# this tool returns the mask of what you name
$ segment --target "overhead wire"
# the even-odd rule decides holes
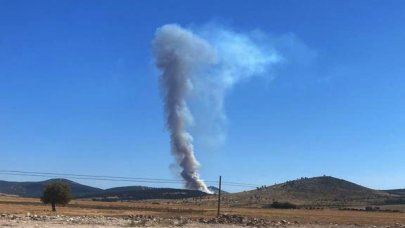
[[[23,171],[17,170],[0,170],[0,175],[27,176],[39,177],[56,178],[72,179],[85,180],[113,181],[118,182],[147,183],[160,184],[180,184],[184,181],[180,179],[171,179],[153,178],[133,177],[113,176],[91,175],[78,174],[66,173],[44,172]],[[223,181],[222,184],[227,186],[238,187],[254,188],[261,185],[248,183],[232,182]],[[207,180],[206,183],[214,184],[218,184],[218,181]]]

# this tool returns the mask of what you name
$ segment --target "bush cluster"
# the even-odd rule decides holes
[[[296,209],[298,208],[297,205],[289,202],[282,202],[274,201],[274,202],[265,206],[267,208],[285,209]]]

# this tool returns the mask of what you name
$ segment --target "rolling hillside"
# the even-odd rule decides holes
[[[76,197],[80,197],[81,196],[95,193],[101,191],[102,189],[92,187],[84,185],[65,179],[50,179],[50,180],[35,182],[18,182],[0,181],[0,193],[6,194],[15,195],[26,197],[40,197],[42,193],[44,187],[47,183],[55,181],[61,181],[68,184],[70,186],[72,194]]]
[[[244,192],[224,194],[222,202],[226,205],[231,206],[263,207],[275,201],[282,202],[290,202],[305,207],[336,207],[393,204],[405,204],[405,192],[403,189],[379,191],[367,188],[345,180],[327,176],[310,178],[303,178],[296,180]],[[207,194],[200,191],[168,188],[156,188],[141,186],[131,186],[106,189],[105,190],[84,185],[65,179],[52,179],[47,181],[35,182],[14,182],[0,181],[0,193],[25,197],[40,197],[43,188],[45,184],[51,181],[60,180],[70,185],[73,195],[77,198],[90,198],[94,200],[109,201],[132,200],[161,199],[182,199],[196,197],[207,196]],[[216,204],[216,196],[204,198],[208,204]],[[209,188],[216,193],[218,189],[214,187]]]
[[[121,187],[109,189],[104,190],[97,193],[85,196],[87,198],[91,198],[95,200],[109,201],[126,200],[135,200],[158,199],[182,199],[187,198],[198,197],[207,195],[206,193],[196,190],[179,189],[169,188],[153,188],[147,187],[131,186],[129,187]]]
[[[240,205],[253,206],[270,204],[274,201],[295,203],[299,205],[318,206],[341,206],[354,205],[377,204],[383,204],[388,199],[394,197],[392,194],[367,188],[344,180],[326,176],[321,176],[323,177],[303,178],[267,187],[263,187],[255,190],[232,194],[225,197],[225,202],[231,205]]]
[[[2,194],[15,195],[23,197],[34,197],[39,198],[42,194],[43,189],[46,184],[53,181],[61,181],[66,183],[70,186],[72,194],[75,198],[92,198],[96,200],[110,201],[123,200],[133,200],[156,199],[177,199],[195,197],[204,196],[208,194],[195,190],[191,190],[167,188],[156,188],[141,186],[133,186],[121,187],[106,189],[105,190],[84,185],[65,179],[51,179],[46,181],[34,182],[18,182],[0,181],[0,193]]]

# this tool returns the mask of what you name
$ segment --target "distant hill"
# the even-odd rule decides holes
[[[84,185],[65,179],[50,179],[50,180],[35,182],[18,182],[0,181],[0,193],[6,194],[15,195],[26,197],[41,197],[44,186],[50,182],[59,181],[63,182],[69,185],[73,196],[78,197],[85,195],[93,194],[97,192],[102,191],[102,189],[97,188]]]
[[[124,200],[133,200],[156,199],[177,199],[195,197],[204,196],[208,194],[195,190],[191,190],[167,188],[156,188],[141,186],[132,186],[112,188],[105,190],[84,185],[65,179],[51,179],[46,181],[34,182],[18,182],[0,181],[0,193],[2,194],[15,195],[25,197],[35,197],[37,198],[41,196],[45,185],[50,182],[57,181],[62,181],[70,186],[72,194],[75,198],[92,198],[96,200],[105,200],[109,201]]]
[[[197,190],[178,189],[170,188],[155,188],[139,186],[130,186],[128,187],[122,187],[107,189],[103,191],[99,192],[95,194],[87,195],[86,198],[92,198],[95,200],[111,201],[122,200],[136,200],[159,199],[179,199],[197,197],[204,196],[208,194]]]
[[[254,190],[235,193],[229,193],[222,191],[223,194],[222,201],[224,205],[232,206],[263,207],[275,201],[293,203],[303,207],[337,207],[375,205],[390,204],[405,204],[405,189],[387,190],[381,191],[373,190],[345,180],[327,176],[320,176],[322,177],[302,178],[271,186],[258,188]],[[76,198],[89,198],[94,200],[109,201],[132,200],[165,199],[183,199],[187,198],[207,196],[207,194],[201,191],[169,188],[156,188],[141,186],[132,186],[112,188],[105,190],[84,185],[65,179],[52,179],[50,180],[35,182],[16,182],[0,181],[0,194],[15,195],[26,197],[40,197],[44,186],[51,181],[62,181],[66,183],[71,187],[72,193]],[[216,204],[216,200],[215,196],[204,197],[206,204]],[[218,188],[211,186],[209,188],[213,193],[218,193]]]
[[[295,203],[299,205],[318,206],[339,206],[373,204],[383,204],[388,199],[394,197],[390,193],[371,189],[358,185],[348,181],[328,176],[320,176],[322,177],[307,178],[303,178],[296,180],[274,185],[272,186],[259,188],[255,190],[227,195],[224,202],[225,202],[231,205],[236,204],[249,206],[270,204],[274,201]]]

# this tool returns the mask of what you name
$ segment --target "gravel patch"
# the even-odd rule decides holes
[[[296,221],[290,221],[284,220],[276,221],[272,220],[248,217],[237,215],[224,214],[218,217],[208,218],[197,218],[175,217],[165,218],[167,217],[159,217],[148,215],[135,215],[123,217],[89,216],[41,215],[27,213],[26,215],[4,214],[0,214],[0,227],[42,227],[46,228],[55,227],[78,227],[82,228],[95,227],[174,227],[204,227],[202,228],[215,227],[233,228],[242,227],[312,227],[316,228],[337,227],[362,227],[377,228],[377,226],[371,225],[351,225],[329,224],[301,224]],[[391,226],[379,226],[383,228],[405,228],[405,224],[396,224]]]

